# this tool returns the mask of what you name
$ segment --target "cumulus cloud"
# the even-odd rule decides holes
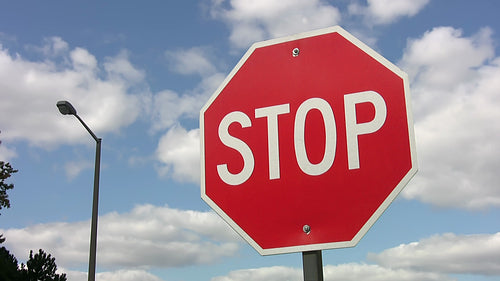
[[[143,109],[145,99],[149,94],[144,82],[144,73],[136,68],[129,62],[127,53],[123,52],[114,57],[107,57],[102,64],[88,50],[78,47],[71,49],[65,41],[57,36],[44,40],[45,44],[37,49],[29,48],[44,56],[40,61],[24,58],[20,53],[12,54],[0,44],[0,115],[0,127],[2,131],[2,139],[8,142],[12,140],[24,140],[33,145],[46,147],[63,143],[83,141],[82,137],[86,132],[74,124],[75,120],[71,120],[60,115],[55,105],[58,100],[68,100],[74,105],[80,115],[96,133],[101,133],[117,131],[135,121]]]
[[[161,279],[154,275],[143,270],[120,270],[118,271],[98,273],[95,277],[99,280],[114,281],[161,281]],[[80,281],[86,280],[85,278]],[[77,281],[79,280],[74,280]]]
[[[378,254],[372,253],[368,254],[368,259],[376,264],[353,263],[337,265],[325,265],[323,269],[325,280],[334,280],[403,281],[423,280],[427,281],[448,280],[455,280],[450,275],[455,274],[468,274],[490,276],[500,275],[500,263],[498,256],[500,249],[500,233],[486,234],[458,235],[447,232],[447,234],[437,235],[419,241],[401,245],[385,250]],[[302,270],[290,267],[276,266],[270,267],[237,270],[229,272],[227,275],[214,277],[212,281],[240,281],[283,280],[296,281],[303,280]]]
[[[324,269],[325,276],[331,276],[330,279],[335,280],[340,280],[353,281],[357,280],[378,281],[414,281],[416,280],[421,281],[454,280],[446,275],[430,272],[426,272],[403,269],[395,269],[378,265],[362,264],[350,263],[352,264],[345,264],[337,266],[326,266]]]
[[[197,120],[199,111],[204,103],[226,76],[218,72],[209,49],[201,47],[165,52],[168,62],[174,72],[184,75],[198,74],[201,78],[198,85],[182,93],[164,89],[152,96],[145,81],[145,72],[135,67],[130,61],[128,51],[122,51],[114,57],[106,57],[101,62],[87,50],[80,47],[70,48],[69,44],[59,37],[52,37],[44,40],[43,46],[31,46],[27,49],[44,57],[38,61],[26,59],[19,54],[11,54],[7,48],[0,46],[0,126],[4,143],[0,148],[0,157],[7,160],[16,156],[15,149],[7,145],[13,141],[24,140],[33,145],[45,147],[49,147],[64,143],[87,141],[85,130],[75,124],[74,118],[60,115],[55,105],[58,100],[68,100],[74,105],[79,114],[97,135],[109,132],[115,132],[131,124],[142,114],[150,115],[151,121],[151,131],[156,132],[170,128],[182,120]],[[192,147],[187,158],[178,157],[168,158],[176,154],[173,144],[165,149],[165,145],[173,136],[173,130],[160,141],[157,153],[168,152],[157,156],[161,163],[170,169],[175,179],[183,179],[189,176],[190,181],[197,182],[199,177],[192,170],[186,174],[186,164],[195,163],[193,153],[199,150],[197,145]],[[85,163],[70,162],[63,167],[69,179],[74,178],[84,169],[92,167]],[[166,168],[160,170],[165,172]]]
[[[382,266],[386,266],[395,269],[401,269],[454,274],[500,275],[500,262],[499,258],[500,248],[500,233],[490,234],[456,235],[448,232],[448,234],[438,235],[416,242],[400,245],[394,248],[388,249],[378,254],[369,254],[369,258]]]
[[[286,280],[290,281],[297,280],[297,281],[302,280],[302,271],[296,268],[287,267],[281,266],[276,266],[272,267],[267,267],[251,269],[247,269],[232,271],[226,276],[219,276],[211,279],[211,281],[254,281],[277,280]]]
[[[43,46],[29,45],[27,47],[28,50],[32,50],[36,52],[40,53],[47,57],[55,57],[59,56],[63,54],[69,50],[69,44],[62,39],[62,38],[55,36],[51,37],[48,37],[43,39]]]
[[[403,269],[393,269],[384,267],[377,265],[351,263],[336,266],[328,265],[324,266],[323,271],[325,280],[338,280],[355,281],[359,280],[376,281],[412,281],[416,280],[423,281],[435,281],[454,280],[442,274],[421,272]],[[211,281],[253,281],[276,280],[299,281],[303,280],[303,276],[302,269],[280,266],[268,267],[250,269],[246,269],[233,271],[225,276],[219,276],[211,279]]]
[[[234,255],[239,248],[237,235],[217,215],[211,212],[205,212],[173,209],[168,207],[158,207],[150,205],[142,205],[135,207],[130,213],[109,213],[99,218],[99,238],[98,245],[99,267],[104,268],[161,268],[200,264],[210,264],[224,257]],[[86,264],[88,256],[89,230],[89,221],[67,223],[61,222],[40,224],[18,229],[1,229],[0,233],[7,237],[6,246],[18,257],[23,256],[32,249],[42,248],[57,258],[58,267],[71,268]]]
[[[198,121],[199,111],[225,77],[224,73],[219,72],[211,54],[208,48],[196,47],[184,50],[169,51],[165,54],[172,70],[177,73],[184,75],[198,75],[201,79],[197,86],[180,94],[171,90],[165,90],[155,94],[153,98],[152,131],[168,130],[159,140],[155,155],[159,162],[158,171],[160,175],[171,177],[178,181],[185,182],[199,183],[200,175],[199,150],[199,129],[187,130],[181,125],[182,121]]]
[[[394,22],[402,17],[411,17],[415,15],[428,4],[429,0],[400,0],[396,1],[386,0],[367,0],[367,6],[361,5],[357,2],[350,4],[348,9],[350,14],[357,15],[362,15],[365,19],[366,23],[371,24],[388,24]]]
[[[163,280],[154,275],[144,270],[136,269],[124,269],[120,270],[103,272],[96,273],[96,280],[117,281],[161,281]],[[58,268],[58,273],[66,273],[68,280],[75,281],[83,281],[88,280],[87,272],[83,272],[68,270],[63,269],[65,268]]]
[[[201,80],[196,86],[181,93],[171,90],[164,90],[157,93],[153,96],[152,101],[153,106],[152,111],[152,131],[155,132],[167,129],[176,124],[182,119],[193,120],[197,120],[200,109],[223,80],[225,75],[218,71],[209,49],[200,47],[196,47],[188,49],[181,49],[174,51],[167,51],[165,55],[169,64],[170,69],[176,73],[184,75],[196,75],[200,76]]]
[[[154,132],[163,130],[169,128],[178,123],[180,119],[190,119],[192,120],[198,117],[200,109],[205,101],[201,96],[186,94],[182,95],[172,90],[163,90],[163,91],[156,93],[153,98],[152,119],[152,124],[151,128]]]
[[[106,58],[104,64],[104,68],[108,75],[108,79],[117,81],[122,83],[126,83],[126,85],[131,86],[144,80],[145,76],[144,71],[135,68],[132,64],[128,59],[129,53],[126,51],[121,51],[116,57],[110,58]]]
[[[339,10],[335,7],[323,1],[317,0],[304,0],[282,1],[276,0],[272,1],[266,0],[251,1],[241,0],[212,0],[210,12],[213,18],[224,21],[231,29],[230,41],[233,46],[240,48],[248,47],[251,43],[265,39],[273,38],[324,27],[332,26],[339,23],[341,16]]]
[[[204,76],[212,74],[216,72],[216,68],[210,60],[208,56],[209,52],[208,48],[198,47],[194,47],[189,49],[182,49],[175,51],[166,51],[165,55],[167,59],[170,63],[170,68],[174,71],[181,74],[198,74]]]
[[[482,209],[492,206],[500,206],[500,191],[496,175],[500,169],[500,151],[496,148],[500,142],[500,125],[497,121],[500,117],[500,101],[498,93],[500,92],[500,57],[495,55],[491,37],[492,31],[488,28],[482,29],[471,37],[465,37],[460,30],[449,27],[439,27],[425,33],[421,38],[410,40],[400,63],[401,67],[409,73],[414,111],[416,139],[420,171],[402,194],[407,198],[416,199],[436,205],[472,209]]]
[[[1,140],[2,136],[1,135],[1,130],[0,133],[0,161],[9,162],[10,160],[11,159],[17,156],[15,149],[12,149],[6,146]]]
[[[66,163],[65,162],[64,168],[66,175],[70,181],[71,180],[72,180],[84,170],[87,169],[94,167],[94,163],[93,163],[89,161],[70,161]]]
[[[17,156],[17,154],[15,151],[15,150],[10,149],[4,146],[0,146],[0,159],[2,159],[2,161],[9,162],[10,160],[11,159]]]
[[[174,126],[160,139],[157,150],[158,159],[162,164],[159,169],[160,175],[171,175],[175,180],[199,183],[200,177],[200,142],[199,129],[194,129],[189,131],[179,126]]]
[[[437,235],[419,241],[401,245],[385,250],[378,254],[372,253],[368,254],[368,259],[375,264],[357,263],[352,263],[336,265],[325,265],[323,269],[325,280],[331,280],[404,281],[412,281],[417,280],[422,281],[455,280],[451,276],[455,274],[467,274],[489,276],[495,276],[500,274],[500,262],[498,262],[498,252],[500,252],[500,233],[486,234],[458,235],[447,232],[447,234]],[[281,280],[296,281],[303,280],[302,269],[282,266],[267,267],[235,270],[230,272],[226,275],[213,277],[211,281],[248,281]],[[146,271],[140,269],[120,270],[100,273],[107,276],[106,280],[119,280],[148,280],[161,280]],[[72,271],[65,271],[76,280],[84,280],[85,274]],[[197,232],[212,237],[213,231],[198,230]],[[141,225],[132,229],[133,234],[138,235],[133,231],[143,226]],[[176,217],[179,221],[186,218],[182,217]],[[231,241],[231,237],[227,235],[227,241]],[[156,210],[161,213],[161,207]]]

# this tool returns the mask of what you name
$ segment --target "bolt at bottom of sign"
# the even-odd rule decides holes
[[[311,232],[311,228],[310,226],[306,224],[306,225],[303,226],[303,232],[307,234],[309,234]]]

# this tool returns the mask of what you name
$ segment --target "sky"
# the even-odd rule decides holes
[[[69,100],[82,118],[102,141],[97,264],[97,280],[179,281],[183,280],[218,281],[302,280],[302,257],[300,253],[261,256],[229,227],[200,197],[199,111],[234,67],[252,43],[331,26],[339,25],[409,74],[419,171],[397,198],[355,247],[323,251],[324,280],[500,280],[500,187],[496,177],[500,168],[500,82],[500,2],[483,0],[381,0],[355,1],[297,0],[283,1],[257,0],[109,1],[0,1],[0,160],[7,161],[20,171],[9,179],[16,187],[8,192],[12,208],[1,210],[0,231],[7,240],[4,244],[21,262],[25,262],[31,250],[43,249],[54,256],[59,270],[75,281],[87,279],[95,142],[74,117],[61,115],[56,108],[56,101]]]

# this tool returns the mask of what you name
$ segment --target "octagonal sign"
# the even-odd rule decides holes
[[[340,27],[333,27],[282,38],[254,43],[200,112],[201,154],[201,196],[213,209],[262,255],[307,251],[355,246],[417,171],[414,136],[407,75],[391,63]]]

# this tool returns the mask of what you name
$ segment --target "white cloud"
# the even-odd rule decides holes
[[[183,119],[190,120],[197,120],[199,116],[199,112],[208,99],[225,77],[222,73],[216,73],[207,77],[203,77],[199,84],[193,89],[185,93],[181,94],[171,90],[164,90],[155,94],[152,98],[152,111],[151,116],[152,120],[151,131],[156,132],[169,128],[178,123]]]
[[[323,271],[325,280],[334,280],[355,281],[359,280],[374,281],[436,281],[453,280],[445,275],[435,273],[421,272],[403,269],[393,269],[384,267],[377,265],[372,265],[351,263],[336,266],[328,265],[324,266]],[[211,279],[211,281],[255,281],[276,280],[299,281],[303,280],[303,276],[302,269],[280,266],[268,267],[250,269],[246,269],[233,271],[225,276],[219,276]]]
[[[337,8],[319,0],[304,0],[282,1],[276,0],[272,1],[266,0],[249,1],[243,0],[212,0],[211,10],[211,14],[213,18],[221,20],[227,23],[231,30],[230,41],[235,47],[242,48],[248,47],[251,43],[265,39],[273,38],[324,27],[332,26],[339,23],[341,16]]]
[[[69,180],[71,180],[75,178],[84,170],[89,169],[93,167],[93,163],[92,163],[88,161],[72,161],[65,163],[64,168],[66,175],[67,176]]]
[[[365,17],[365,21],[369,24],[387,24],[392,23],[402,17],[411,17],[415,15],[428,4],[429,0],[400,0],[396,1],[390,0],[367,0],[367,6],[363,6],[355,2],[349,5],[349,13],[355,15],[361,15]]]
[[[98,237],[98,263],[100,268],[160,268],[213,263],[221,258],[234,255],[239,248],[237,236],[215,213],[173,209],[166,207],[157,207],[150,205],[141,205],[134,208],[131,212],[122,214],[116,213],[109,213],[99,218]],[[86,264],[88,256],[89,230],[89,222],[51,223],[34,225],[19,229],[0,229],[7,239],[5,243],[7,248],[18,257],[25,257],[29,250],[42,248],[56,258],[58,266],[69,269]]]
[[[181,181],[186,181],[195,183],[199,183],[200,177],[200,142],[199,129],[196,129],[188,131],[179,126],[174,126],[160,139],[157,150],[158,160],[163,164],[160,168],[160,174],[164,175],[169,174],[175,179]]]
[[[33,50],[42,54],[47,57],[56,57],[68,51],[69,47],[68,43],[63,40],[62,38],[55,36],[54,37],[50,37],[46,38],[44,38],[43,42],[45,43],[41,46],[27,46],[28,51],[29,50]]]
[[[403,269],[395,269],[389,266],[385,267],[378,265],[361,264],[352,263],[336,266],[326,266],[324,270],[325,276],[329,276],[329,279],[336,280],[354,281],[358,280],[377,281],[438,281],[454,280],[446,275],[430,272],[426,272]]]
[[[500,261],[498,258],[500,251],[500,233],[490,234],[458,235],[447,233],[449,234],[438,235],[416,242],[401,245],[397,247],[386,250],[378,254],[369,254],[369,258],[382,266],[386,266],[395,269],[403,269],[452,274],[500,275]]]
[[[500,57],[495,57],[490,28],[484,28],[471,37],[464,37],[460,30],[449,27],[439,27],[425,33],[421,38],[410,40],[400,64],[410,75],[415,122],[416,139],[420,170],[402,194],[407,198],[418,199],[435,205],[473,209],[483,209],[490,206],[500,206],[500,192],[498,188],[497,174],[500,169],[500,151],[496,148],[500,142],[500,110],[500,101],[499,97],[500,87]]]
[[[232,271],[226,276],[219,276],[211,279],[211,281],[255,281],[278,280],[285,280],[290,281],[295,280],[300,281],[302,276],[302,271],[298,269],[289,267],[279,266],[275,266],[273,267],[267,267],[251,269],[245,269]]]
[[[162,176],[168,175],[178,181],[185,182],[199,183],[200,175],[199,150],[199,129],[187,130],[180,125],[182,121],[198,121],[199,111],[226,76],[218,71],[213,61],[210,51],[205,48],[197,47],[186,50],[167,51],[166,55],[173,71],[185,75],[198,74],[201,78],[198,85],[182,94],[169,90],[162,91],[154,95],[153,100],[152,124],[151,131],[156,132],[165,129],[169,129],[160,139],[156,151],[156,158],[159,162],[158,172]]]
[[[198,74],[204,76],[210,75],[216,72],[216,67],[213,65],[208,56],[209,51],[207,48],[197,47],[193,47],[193,48],[174,51],[166,51],[165,55],[167,59],[170,63],[170,68],[174,71],[181,74]]]
[[[128,58],[129,55],[127,51],[121,51],[116,57],[110,58],[106,58],[104,64],[104,69],[106,70],[109,79],[124,83],[128,83],[128,85],[132,85],[136,83],[139,83],[144,80],[145,76],[145,71],[139,70],[132,65]]]
[[[1,134],[0,136],[0,161],[8,162],[13,158],[17,157],[17,154],[15,150],[8,147],[1,143]]]
[[[152,131],[156,132],[170,127],[179,122],[179,119],[185,118],[188,119],[194,119],[198,117],[200,109],[205,101],[201,96],[192,95],[188,94],[180,95],[176,92],[169,90],[164,90],[155,94],[153,98],[152,123]]]
[[[422,281],[455,280],[449,274],[467,274],[489,276],[500,275],[500,264],[497,257],[500,250],[500,233],[490,234],[457,235],[449,233],[435,236],[386,250],[378,254],[370,253],[367,258],[377,264],[352,263],[336,265],[325,265],[323,269],[325,280],[409,281]],[[225,232],[227,225],[221,228],[213,227],[221,221],[215,223],[204,216],[216,216],[210,213],[174,210],[146,205],[138,207],[129,214],[135,220],[131,223],[128,218],[125,223],[115,219],[109,227],[115,231],[106,235],[105,242],[112,238],[107,235],[114,235],[119,242],[125,236],[129,238],[121,247],[130,242],[129,249],[115,248],[119,251],[115,256],[125,255],[124,259],[137,260],[146,258],[146,262],[126,263],[116,258],[114,267],[120,266],[135,267],[144,266],[148,268],[161,266],[141,254],[150,252],[158,261],[157,251],[153,251],[147,241],[156,241],[158,247],[163,248],[166,240],[182,239],[190,241],[194,237],[201,235],[217,241],[235,241],[232,232]],[[214,277],[211,281],[228,281],[303,280],[302,269],[282,266],[266,267],[231,271],[227,275]],[[100,273],[99,278],[106,276],[106,280],[116,280],[152,280],[161,280],[142,269],[127,269]],[[74,271],[65,271],[60,268],[75,280],[84,280],[85,274]],[[104,258],[106,267],[112,267],[108,262],[109,255],[99,255],[99,261]],[[194,231],[193,233],[179,232],[178,228],[170,228],[173,224],[181,229]],[[57,263],[66,262],[67,257],[57,258]],[[138,239],[144,240],[139,248],[135,248]],[[197,249],[202,256],[206,253],[200,249]],[[163,223],[167,221],[171,222],[167,226]],[[10,234],[5,236],[11,241]],[[134,257],[128,251],[138,255]],[[167,251],[163,256],[169,256]],[[158,230],[151,233],[151,229]],[[45,236],[43,230],[40,235]],[[34,242],[40,243],[43,239]],[[216,251],[214,258],[218,257]],[[184,249],[188,252],[189,247]],[[17,239],[22,241],[23,237]]]
[[[98,273],[95,278],[99,280],[114,281],[161,281],[161,279],[154,275],[143,270],[120,270],[118,271]],[[86,279],[82,280],[83,281]]]
[[[491,38],[492,30],[488,28],[483,28],[476,34],[471,37],[464,37],[461,30],[450,27],[437,27],[425,33],[421,38],[409,40],[406,50],[400,63],[409,74],[414,82],[419,83],[418,86],[425,86],[435,88],[448,90],[465,82],[471,82],[477,79],[478,72],[477,68],[482,66],[494,57],[494,46]],[[439,101],[438,107],[442,102],[440,98]]]
[[[152,102],[153,106],[152,113],[152,131],[155,132],[166,129],[180,122],[181,119],[197,120],[198,118],[200,109],[223,80],[225,75],[217,71],[217,66],[211,61],[213,60],[209,50],[201,47],[195,47],[193,48],[184,50],[168,51],[165,54],[172,70],[177,73],[187,75],[198,74],[201,78],[200,82],[193,88],[181,93],[171,90],[164,90],[157,93],[152,97]]]
[[[69,53],[73,66],[74,70],[75,70],[82,73],[91,72],[88,74],[96,74],[94,73],[97,69],[97,59],[85,49],[78,47],[77,47]]]
[[[8,50],[0,45],[0,115],[0,126],[3,140],[25,140],[36,146],[51,146],[56,144],[88,140],[82,137],[87,132],[67,116],[61,116],[55,105],[58,100],[68,100],[74,105],[82,119],[98,134],[115,131],[134,122],[144,108],[144,100],[149,94],[144,84],[144,74],[131,65],[124,51],[117,56],[105,58],[103,69],[94,55],[79,47],[70,50],[67,43],[57,36],[46,40],[44,45],[36,52],[46,56],[38,61],[25,59],[19,54],[10,54]]]
[[[144,270],[126,269],[121,270],[102,272],[96,273],[96,280],[115,281],[161,281],[161,279],[154,275]],[[76,281],[84,281],[88,280],[88,276],[86,272],[73,271],[62,268],[58,268],[57,273],[65,273],[67,277],[67,280]]]

